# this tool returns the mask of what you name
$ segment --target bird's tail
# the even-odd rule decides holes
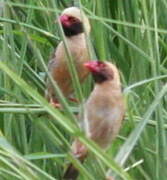
[[[81,163],[83,163],[87,155],[87,150],[86,146],[79,141],[80,140],[75,140],[72,146],[72,152],[75,158],[76,157],[80,162]],[[65,180],[76,180],[79,174],[79,172],[77,168],[71,163],[70,163],[65,172],[63,178]]]
[[[75,167],[74,166],[72,163],[70,163],[66,171],[65,172],[64,177],[63,175],[63,180],[76,180],[79,174],[79,172],[77,168]],[[85,160],[81,161],[81,163],[85,162],[83,161]]]

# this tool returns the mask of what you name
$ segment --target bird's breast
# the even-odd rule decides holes
[[[53,66],[52,71],[52,76],[59,86],[65,96],[67,96],[73,91],[72,82],[72,75],[71,75],[69,70],[68,63],[69,60],[66,54],[66,52],[63,44],[61,42],[56,51],[55,58],[55,69]],[[80,82],[82,82],[88,74],[88,72],[86,68],[84,68],[83,63],[86,63],[84,62],[88,61],[88,53],[86,49],[82,46],[80,47],[76,45],[76,44],[72,46],[73,45],[69,44],[69,48],[70,52],[75,68],[78,75]]]
[[[99,145],[104,148],[108,146],[113,138],[115,137],[118,132],[120,128],[124,113],[124,105],[121,96],[113,97],[111,93],[108,97],[107,93],[103,92],[102,94],[97,95],[92,94],[91,98],[87,101],[87,103],[85,107],[85,111],[86,119],[84,116],[84,121],[85,129],[87,136],[93,140]]]

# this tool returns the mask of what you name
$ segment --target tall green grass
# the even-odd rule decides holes
[[[167,95],[167,86],[166,82],[167,76],[167,47],[166,42],[167,38],[167,23],[166,19],[167,11],[167,4],[166,0],[126,0],[114,1],[116,0],[94,1],[83,0],[79,1],[55,0],[41,0],[35,1],[7,0],[1,2],[0,6],[0,176],[4,179],[10,180],[51,179],[62,179],[63,172],[70,161],[80,170],[80,175],[78,179],[86,179],[103,180],[105,175],[113,175],[116,179],[137,180],[165,180],[167,175],[167,150],[166,146],[167,140]],[[88,47],[94,46],[90,50],[90,57],[110,61],[116,64],[120,70],[124,93],[126,101],[127,111],[125,119],[120,134],[105,154],[104,152],[92,142],[85,138],[83,134],[79,129],[76,122],[75,114],[80,111],[80,107],[73,103],[69,102],[63,97],[59,89],[55,84],[55,89],[58,93],[63,106],[63,111],[53,108],[44,98],[45,82],[42,74],[47,74],[47,65],[49,57],[61,39],[65,40],[61,28],[58,23],[54,23],[56,18],[63,9],[73,5],[78,6],[84,10],[91,22],[92,30],[90,37],[88,37]],[[76,136],[90,149],[90,155],[83,165],[74,159],[70,153],[70,144]],[[75,87],[75,95],[81,100],[85,100],[89,96],[93,83],[89,77],[83,85],[79,84],[71,58],[69,65],[74,78],[72,83]]]

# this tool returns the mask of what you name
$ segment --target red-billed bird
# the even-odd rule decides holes
[[[64,10],[59,18],[61,24],[66,38],[67,45],[74,62],[78,75],[80,81],[82,82],[88,74],[88,71],[83,67],[83,63],[84,63],[89,60],[89,55],[86,43],[85,35],[84,31],[84,29],[88,35],[90,32],[90,26],[88,18],[86,17],[84,13],[81,13],[81,10],[75,7],[71,7]],[[51,74],[53,78],[57,83],[62,92],[65,97],[69,97],[73,91],[72,83],[70,74],[67,63],[68,60],[65,48],[65,45],[61,42],[60,42],[56,49],[53,57],[50,61],[48,67],[48,69]],[[47,79],[47,89],[45,93],[45,97],[53,104],[58,102],[56,94],[51,82]]]
[[[125,112],[125,108],[124,103],[121,87],[120,79],[118,70],[114,64],[108,62],[94,61],[90,61],[84,64],[84,65],[91,73],[95,82],[95,86],[88,99],[86,103],[85,103],[83,116],[81,120],[82,127],[87,137],[89,138],[99,145],[104,151],[108,147],[119,132]],[[80,142],[79,140],[75,140],[72,146],[72,152],[76,158],[78,158],[82,163],[88,152],[88,150],[85,145]],[[65,179],[73,179],[77,178],[78,172],[72,164],[71,164],[64,175]]]

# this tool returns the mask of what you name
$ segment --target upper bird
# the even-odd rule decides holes
[[[91,73],[95,82],[95,86],[88,99],[86,103],[85,102],[83,117],[81,117],[81,127],[84,131],[86,136],[100,146],[104,150],[108,147],[119,132],[125,112],[125,108],[124,103],[119,74],[118,70],[114,64],[108,62],[94,61],[90,61],[84,64],[84,65]],[[87,147],[78,140],[75,140],[72,146],[72,152],[76,158],[78,158],[81,162],[85,158],[88,152]],[[70,165],[65,174],[64,177],[67,178],[71,177],[76,178],[78,173],[74,166]]]
[[[89,21],[85,14],[79,9],[76,7],[71,7],[64,10],[59,18],[61,24],[66,38],[67,45],[68,47],[77,71],[80,82],[82,82],[88,74],[88,72],[83,66],[84,63],[89,60],[89,55],[86,43],[85,35],[84,30],[86,31],[86,35],[90,33],[90,26]],[[61,41],[58,45],[56,49],[53,57],[50,61],[48,65],[48,69],[51,74],[53,78],[57,83],[62,92],[65,97],[69,97],[69,95],[73,92],[72,81],[68,67],[67,62],[68,60],[65,48],[63,41]],[[57,97],[54,89],[51,82],[47,79],[47,89],[45,93],[45,95],[49,102],[54,103],[52,104],[57,103]]]

